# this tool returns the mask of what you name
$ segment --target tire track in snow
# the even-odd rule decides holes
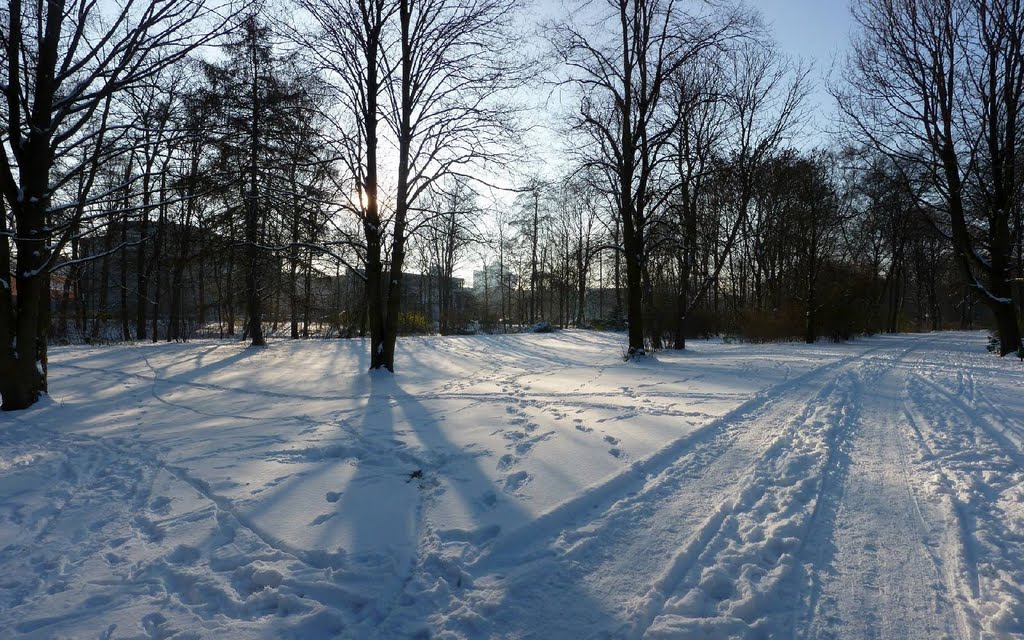
[[[857,404],[864,390],[852,371],[842,371],[790,423],[791,428],[782,433],[753,468],[712,529],[693,542],[685,562],[669,569],[674,584],[656,584],[650,599],[652,607],[639,618],[634,637],[744,636],[758,629],[771,629],[785,626],[766,622],[787,609],[786,600],[796,601],[808,532],[814,527],[837,482],[843,478],[849,459],[838,451],[857,420]]]
[[[937,498],[924,509],[926,520],[933,522],[941,545],[947,588],[956,595],[962,637],[973,638],[986,636],[1007,637],[1024,633],[1024,561],[1024,535],[1020,522],[1021,483],[1024,479],[1021,453],[988,418],[919,369],[906,381],[907,416],[922,454],[917,464]]]
[[[559,612],[573,627],[560,630],[579,636],[607,632],[611,623],[616,629],[611,635],[641,637],[661,611],[666,598],[689,573],[701,552],[733,512],[756,501],[775,464],[793,460],[789,449],[800,430],[810,423],[823,424],[819,414],[837,411],[847,393],[841,387],[849,374],[844,370],[881,346],[822,366],[761,392],[732,411],[650,457],[633,464],[628,471],[555,508],[533,522],[500,538],[478,561],[465,563],[478,588],[451,604],[455,617],[475,606],[485,610],[498,593],[505,593],[511,608],[489,613],[496,628],[506,633],[534,617],[552,620],[536,607]],[[597,605],[580,605],[579,591],[601,595]],[[548,598],[538,604],[533,593],[541,583]],[[516,610],[523,603],[531,603],[530,612]],[[560,629],[546,629],[544,633],[557,635]]]
[[[638,494],[646,486],[657,486],[662,475],[672,475],[674,467],[699,460],[707,464],[728,448],[733,437],[746,425],[755,424],[782,402],[784,408],[793,402],[787,397],[802,386],[822,376],[834,373],[883,347],[876,347],[809,370],[798,376],[758,392],[732,410],[700,426],[647,457],[634,462],[621,472],[588,488],[581,493],[553,507],[522,527],[505,533],[476,563],[478,568],[501,566],[502,562],[516,562],[524,547],[535,547],[538,539],[545,545],[555,538],[566,525],[577,526],[596,520],[621,499]]]
[[[794,638],[840,637],[925,638],[948,637],[956,630],[956,612],[945,593],[940,564],[930,544],[928,532],[911,479],[902,429],[900,378],[904,373],[907,352],[889,362],[866,363],[856,392],[859,400],[850,440],[837,454],[844,457],[843,472],[826,478],[826,483],[801,550],[803,571],[795,573],[802,583],[802,613],[794,616],[791,633]]]

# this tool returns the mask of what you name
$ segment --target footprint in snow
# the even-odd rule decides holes
[[[316,526],[320,525],[336,516],[338,514],[334,511],[333,513],[321,514],[311,521],[309,526]]]
[[[333,491],[328,491],[325,496],[326,501],[332,503],[336,503],[339,499],[342,493]]]
[[[140,624],[147,634],[152,639],[168,637],[176,632],[167,628],[167,619],[159,613],[154,612],[146,615],[141,619]]]
[[[498,470],[501,471],[506,469],[513,465],[515,461],[515,457],[510,454],[504,454],[499,460],[497,467]]]
[[[536,443],[532,441],[523,441],[516,445],[515,448],[516,453],[520,455],[524,455],[530,452]]]
[[[505,481],[505,491],[510,492],[515,492],[530,480],[530,475],[525,471],[519,471],[508,476]]]
[[[585,433],[589,433],[593,431],[593,428],[588,427],[583,425],[584,424],[576,424],[575,427],[578,430]]]
[[[150,501],[150,510],[157,514],[164,515],[170,512],[170,507],[171,499],[166,496],[159,496]]]
[[[487,490],[479,499],[479,502],[484,510],[488,510],[492,509],[496,506],[498,498],[495,492],[491,490]]]
[[[196,563],[201,556],[200,550],[194,547],[187,545],[178,545],[167,557],[168,562],[175,565],[191,565]]]
[[[162,541],[165,535],[163,529],[153,521],[143,516],[139,516],[134,519],[133,524],[136,529],[141,532],[147,541],[154,543]]]
[[[613,436],[607,435],[605,437],[604,435],[604,440],[608,443],[613,445],[617,445],[619,442],[619,440]]]

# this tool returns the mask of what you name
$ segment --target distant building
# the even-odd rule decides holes
[[[68,287],[67,296],[68,301],[74,301],[76,298],[74,290],[70,287],[67,279],[63,276],[56,274],[51,274],[49,280],[49,297],[51,301],[62,300],[65,296],[65,287]],[[11,287],[11,294],[13,299],[17,300],[17,279],[12,277],[10,281]]]
[[[490,291],[497,291],[501,285],[509,289],[515,289],[518,284],[518,277],[508,269],[506,264],[502,270],[502,265],[495,263],[484,265],[484,268],[473,272],[473,291],[479,297]]]
[[[440,328],[443,314],[447,311],[449,323],[464,323],[469,291],[463,278],[452,277],[448,282],[435,270],[428,274],[403,273],[400,307],[400,313],[420,315],[435,331]],[[349,303],[340,311],[344,315],[351,316],[353,312],[365,314],[365,272],[361,269],[344,271],[335,276],[319,276],[314,285],[324,296],[333,295],[334,299],[343,300]],[[449,283],[448,292],[451,299],[445,300],[443,285]]]
[[[244,331],[246,307],[244,251],[232,246],[229,240],[212,231],[166,222],[162,228],[163,242],[159,265],[153,262],[156,256],[153,243],[144,241],[158,233],[157,225],[151,221],[144,238],[140,224],[130,221],[126,227],[114,223],[96,235],[81,239],[78,255],[88,257],[75,269],[63,270],[51,277],[50,288],[55,310],[67,299],[67,320],[76,319],[78,323],[95,334],[93,327],[113,326],[115,338],[122,335],[121,326],[134,331],[140,303],[149,305],[146,311],[148,330],[155,312],[162,337],[171,323],[174,266],[184,250],[187,254],[182,269],[178,302],[174,322],[188,336],[238,334]],[[307,328],[312,335],[361,335],[366,329],[365,272],[338,266],[314,263],[309,273],[297,272],[295,309],[304,335]],[[456,330],[468,321],[466,308],[470,293],[463,278],[444,279],[436,269],[424,274],[404,273],[400,309],[414,332]],[[261,261],[264,320],[271,334],[288,331],[292,313],[289,263],[284,253],[262,252]],[[139,295],[137,278],[139,250],[145,244],[145,267],[150,275],[146,295]],[[76,278],[70,284],[64,279],[70,275]]]

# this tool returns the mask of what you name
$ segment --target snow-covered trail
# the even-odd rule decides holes
[[[942,417],[963,410],[956,391],[938,399],[912,387],[943,338],[918,337],[908,343],[886,345],[826,364],[766,389],[694,433],[671,458],[636,466],[633,482],[612,482],[584,493],[586,510],[573,500],[490,545],[462,567],[468,588],[431,616],[432,626],[458,634],[500,637],[686,638],[690,637],[871,638],[1013,637],[1024,632],[1020,595],[1020,557],[999,561],[1012,576],[983,596],[976,585],[977,552],[961,539],[980,524],[962,521],[961,506],[939,491],[926,468],[929,455],[915,456],[919,436],[908,417],[920,403]],[[941,369],[973,384],[970,362],[955,358]],[[1022,420],[999,420],[1005,445],[1024,432]],[[1008,449],[973,452],[998,465],[1000,456],[1019,457],[1019,445]],[[400,614],[379,629],[384,637],[401,629]],[[998,539],[1003,550],[1016,543],[1011,535]],[[941,422],[935,426],[955,432],[963,427]],[[443,545],[430,541],[427,557]],[[1012,505],[1019,514],[1019,494]]]
[[[913,466],[919,488],[929,499],[921,502],[922,519],[930,529],[930,541],[939,548],[944,584],[958,611],[960,637],[1024,637],[1024,456],[1019,437],[1022,432],[1020,405],[1022,382],[1020,375],[993,378],[966,350],[954,350],[945,358],[937,358],[935,353],[922,357],[904,381],[904,419],[914,452]]]
[[[52,364],[55,399],[21,415],[0,417],[0,637],[23,638],[713,638],[1024,638],[1024,366],[985,354],[983,333],[875,337],[843,345],[732,345],[696,342],[686,353],[664,352],[648,363],[621,363],[616,335],[565,331],[556,335],[403,340],[399,376],[366,376],[364,346],[357,342],[282,342],[257,352],[229,343],[57,349]]]
[[[834,487],[824,493],[818,514],[806,539],[804,558],[807,582],[794,633],[795,637],[833,638],[840,637],[925,639],[960,636],[965,630],[959,626],[955,595],[948,592],[943,578],[957,558],[945,556],[924,521],[919,501],[924,492],[912,467],[903,413],[905,381],[913,372],[914,352],[882,366],[865,366],[858,402],[857,416],[847,442],[837,444],[840,461],[828,482]]]
[[[807,540],[823,506],[832,500],[847,460],[842,451],[857,428],[866,387],[878,383],[876,369],[889,370],[904,354],[893,349],[846,358],[819,367],[767,389],[699,430],[662,469],[640,468],[636,478],[607,495],[592,490],[605,504],[595,503],[583,517],[566,520],[548,516],[561,526],[552,532],[543,519],[496,545],[468,569],[474,576],[474,589],[455,603],[453,618],[438,617],[459,627],[465,624],[467,607],[488,623],[475,630],[484,634],[517,637],[688,637],[701,633],[719,637],[760,629],[770,635],[790,625],[790,614],[804,597],[799,574],[803,557],[811,554]],[[869,442],[871,450],[884,443]]]

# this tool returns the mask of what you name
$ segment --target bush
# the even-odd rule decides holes
[[[422,313],[404,312],[399,314],[398,321],[398,333],[402,335],[428,335],[433,333],[433,328],[431,324]]]
[[[627,317],[622,309],[614,309],[607,318],[593,320],[592,323],[598,330],[619,331],[625,331],[628,327]]]
[[[532,325],[526,329],[526,332],[531,333],[553,333],[556,329],[550,322],[546,321],[541,321]]]
[[[799,310],[794,308],[769,311],[753,311],[745,313],[741,323],[741,334],[744,341],[755,343],[782,342],[800,339],[804,336],[805,320]]]

